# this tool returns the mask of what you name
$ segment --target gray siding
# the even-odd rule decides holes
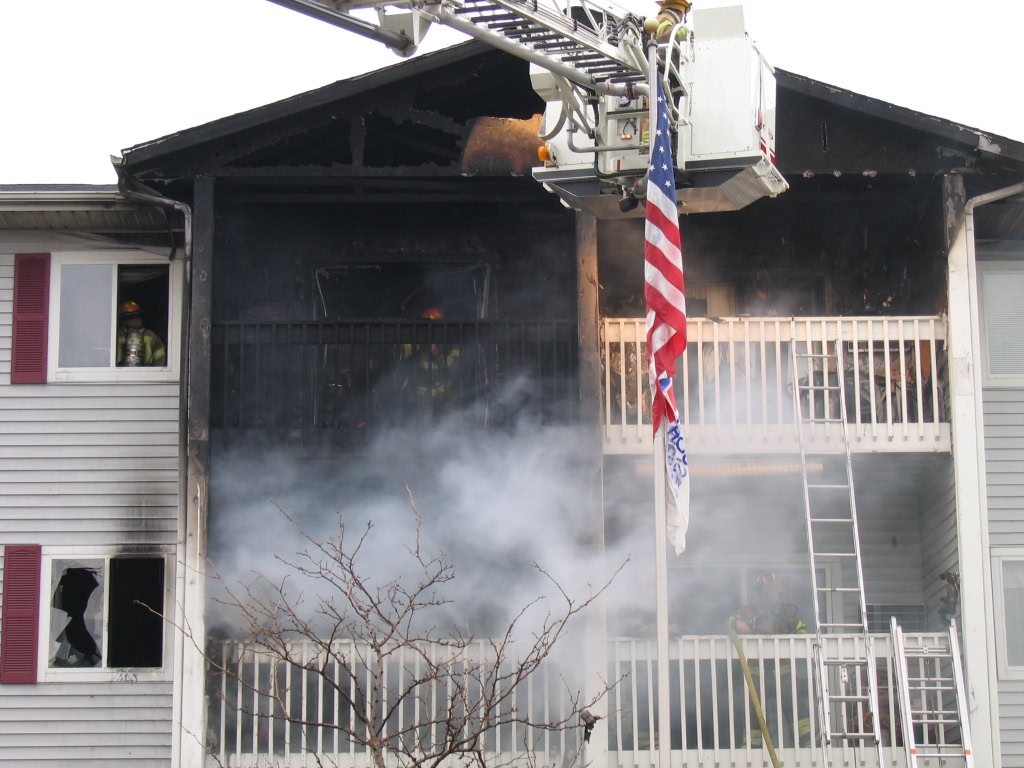
[[[944,597],[946,583],[939,578],[941,573],[951,569],[959,569],[955,487],[951,457],[945,471],[936,474],[934,484],[922,486],[928,489],[921,498],[922,509],[921,522],[924,598],[927,606],[930,631],[940,631],[946,629],[938,611],[939,602]]]
[[[983,392],[983,402],[988,518],[991,547],[1024,547],[1024,389],[1002,389],[986,388]],[[1024,768],[1024,681],[999,679],[998,693],[1002,764],[1006,768]],[[1002,599],[997,594],[993,599]]]
[[[1011,546],[1024,547],[1024,389],[998,389],[986,388],[983,393],[983,400],[988,516],[991,543],[993,547]]]
[[[14,255],[0,253],[0,544],[28,543],[57,546],[69,554],[77,547],[175,545],[178,515],[179,389],[177,382],[142,383],[10,385]],[[71,756],[76,766],[170,765],[172,682],[162,682],[62,682],[0,687],[0,764],[65,765]],[[41,617],[41,633],[46,632],[48,617]],[[169,667],[173,649],[164,648]]]

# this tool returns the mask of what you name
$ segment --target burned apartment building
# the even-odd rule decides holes
[[[408,509],[408,484],[425,524],[459,568],[461,610],[486,634],[540,588],[523,575],[537,559],[577,586],[630,558],[586,623],[578,680],[621,680],[603,700],[587,758],[596,765],[658,766],[652,437],[643,327],[643,208],[611,220],[568,209],[530,178],[543,102],[531,90],[527,64],[472,42],[134,147],[124,152],[119,192],[6,189],[0,197],[0,277],[7,285],[5,329],[15,364],[1,396],[0,489],[5,555],[3,722],[1,761],[250,766],[301,764],[309,751],[354,766],[366,757],[330,724],[345,711],[297,666],[288,673],[288,704],[321,725],[297,729],[266,701],[244,700],[243,688],[271,672],[206,596],[213,567],[230,578],[274,569],[300,546],[275,503],[316,536],[343,514],[377,523],[400,551],[409,529],[386,522]],[[1024,146],[781,71],[778,76],[778,164],[791,189],[737,211],[681,216],[688,309],[688,347],[676,370],[693,486],[687,551],[669,565],[671,754],[677,765],[766,765],[725,627],[763,573],[772,572],[804,623],[844,613],[835,594],[813,595],[809,573],[793,389],[838,374],[791,363],[796,341],[841,347],[870,626],[878,635],[883,740],[893,765],[904,765],[887,632],[894,615],[909,635],[927,637],[955,617],[961,629],[977,764],[1024,765],[1020,731],[1022,521],[1018,486],[1021,367],[1018,349]],[[751,636],[746,654],[792,688],[764,698],[784,765],[809,764],[818,749],[811,677],[811,634]],[[115,305],[139,302],[146,325],[166,342],[167,365],[127,373],[116,366]],[[821,485],[839,484],[844,458],[839,434],[824,425],[809,438],[822,455],[808,466]],[[156,628],[122,616],[139,603],[158,604],[170,621]],[[536,686],[557,689],[571,663],[561,657],[539,671]],[[840,585],[851,567],[838,558],[817,574],[821,585]],[[511,728],[487,748],[515,758],[523,736]],[[84,612],[58,606],[60,587],[85,589]],[[92,659],[66,637],[70,619],[97,647]],[[544,754],[559,762],[571,730],[544,741]],[[823,415],[839,413],[840,403],[812,395],[804,406]],[[203,654],[235,664],[243,685],[209,666]],[[522,707],[564,706],[564,697],[536,693]],[[45,321],[41,351],[25,342],[33,319]],[[836,746],[831,764],[875,756]]]

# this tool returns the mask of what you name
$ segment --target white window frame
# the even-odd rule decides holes
[[[139,381],[154,382],[177,381],[179,376],[182,340],[181,325],[182,319],[183,267],[181,260],[168,261],[167,257],[141,251],[92,251],[88,252],[55,252],[51,254],[47,379],[49,383]],[[67,265],[169,265],[168,338],[164,340],[167,348],[167,365],[139,367],[91,367],[59,368],[58,363],[60,322],[61,268]],[[115,290],[110,309],[112,330],[117,328],[116,299],[116,271],[115,267]]]
[[[997,663],[998,678],[1006,680],[1024,680],[1024,665],[1011,666],[1008,661],[1006,638],[1006,614],[1005,595],[1003,587],[1003,564],[1008,561],[1024,563],[1024,548],[1005,548],[1001,547],[993,549],[992,562],[993,600],[994,605]]]
[[[990,370],[990,361],[988,352],[989,338],[985,309],[984,277],[988,275],[1010,274],[1024,275],[1024,260],[1018,261],[1013,261],[1005,260],[984,260],[977,263],[978,278],[977,282],[979,298],[978,318],[980,329],[982,359],[981,364],[983,386],[996,388],[1001,387],[1024,387],[1024,375],[992,374]]]
[[[174,547],[152,547],[140,548],[127,552],[121,547],[43,547],[41,555],[38,665],[37,682],[166,682],[172,680],[174,629],[170,621],[164,621],[162,656],[162,666],[158,668],[91,667],[87,668],[49,667],[51,644],[50,629],[53,592],[53,562],[64,560],[104,560],[103,631],[102,644],[104,663],[106,658],[109,614],[109,560],[118,557],[164,558],[164,591],[163,610],[165,614],[174,607]]]

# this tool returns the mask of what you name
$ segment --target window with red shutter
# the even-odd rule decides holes
[[[50,267],[50,254],[16,254],[15,260],[14,301],[11,376],[11,384],[45,383],[47,378],[47,357]]]
[[[37,681],[38,629],[41,553],[41,547],[37,545],[9,545],[5,547],[2,614],[0,628],[0,684],[33,683]]]

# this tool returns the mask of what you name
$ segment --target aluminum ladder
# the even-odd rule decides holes
[[[920,643],[908,644],[894,616],[891,620],[892,643],[895,657],[902,730],[908,768],[917,768],[920,758],[940,758],[947,766],[950,760],[959,759],[955,764],[970,768],[974,766],[960,650],[955,624],[951,621],[947,636],[937,644]],[[959,738],[948,741],[947,736]]]
[[[809,322],[799,324],[805,333],[803,341],[798,338],[798,323],[794,319],[790,346],[794,401],[794,415],[798,436],[815,620],[814,667],[818,693],[818,729],[824,767],[829,765],[829,748],[838,742],[875,749],[878,766],[883,765],[875,659],[873,641],[868,630],[867,615],[852,462],[848,437],[842,347],[840,340],[828,341],[823,327],[821,341],[812,340],[813,325]],[[808,456],[827,454],[807,447],[836,439],[844,445],[846,473],[845,482],[811,482],[808,470]],[[840,584],[819,584],[818,572],[839,561]],[[821,597],[827,595],[832,601],[832,617],[822,616]],[[836,500],[837,493],[846,500],[841,503]],[[823,507],[827,513],[814,512]]]
[[[423,9],[445,24],[479,39],[494,41],[499,37],[546,60],[557,67],[570,67],[597,82],[609,81],[620,82],[645,80],[648,68],[641,42],[618,38],[620,27],[627,13],[602,0],[586,0],[578,6],[586,19],[583,23],[566,14],[565,9],[552,0],[457,0],[444,3],[428,2]]]

